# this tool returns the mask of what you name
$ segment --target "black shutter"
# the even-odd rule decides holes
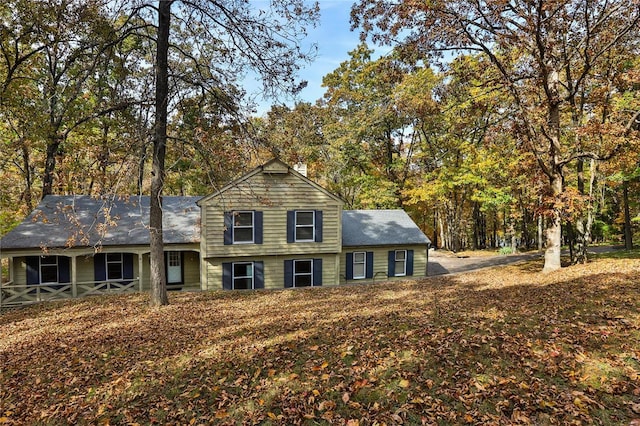
[[[372,252],[366,252],[366,278],[370,279],[373,278],[374,266],[374,253]]]
[[[122,253],[123,263],[123,278],[131,281],[134,277],[134,272],[133,253]],[[166,264],[166,254],[165,256],[165,266]]]
[[[94,281],[99,282],[106,281],[106,258],[104,253],[99,253],[94,255]]]
[[[407,276],[411,276],[413,275],[414,263],[414,251],[412,250],[407,250],[406,253],[407,253],[406,268],[406,274]]]
[[[254,244],[263,244],[263,211],[254,211]]]
[[[293,272],[294,261],[292,260],[285,260],[284,263],[284,286],[285,288],[289,288],[293,287],[293,283],[294,279]]]
[[[254,288],[259,289],[263,289],[264,287],[264,263],[261,261],[258,261],[254,262]]]
[[[27,284],[33,285],[36,284],[40,284],[39,263],[39,256],[27,256],[26,259],[26,266]]]
[[[224,245],[229,245],[233,244],[233,212],[227,210],[224,214]]]
[[[295,242],[295,211],[287,211],[287,243],[291,243]]]
[[[231,290],[233,288],[232,283],[232,270],[233,264],[231,263],[222,263],[222,281],[223,289],[227,290]]]
[[[345,272],[346,277],[344,277],[348,280],[354,279],[353,278],[353,253],[349,252],[350,253],[346,253],[346,274]]]
[[[320,258],[316,258],[318,259],[313,259],[313,286],[321,286],[322,284],[322,259]]]
[[[71,283],[70,270],[70,258],[65,256],[58,256],[58,273],[59,283]]]
[[[323,240],[323,212],[319,210],[316,210],[315,213],[315,242],[322,242]]]
[[[392,277],[395,276],[395,252],[396,251],[392,250],[388,252],[388,277]]]

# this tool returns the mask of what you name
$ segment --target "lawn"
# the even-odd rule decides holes
[[[640,417],[640,259],[602,258],[586,265],[573,266],[552,274],[540,274],[541,264],[534,262],[451,276],[399,283],[282,291],[171,294],[171,305],[156,310],[147,306],[146,295],[104,297],[35,306],[0,314],[0,423],[11,424],[395,424],[627,424]]]

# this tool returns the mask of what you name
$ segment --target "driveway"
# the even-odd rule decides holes
[[[515,263],[522,261],[544,257],[544,253],[533,252],[521,254],[507,255],[481,256],[459,257],[452,253],[439,250],[429,250],[428,275],[431,276],[450,274],[472,271],[484,268]],[[621,249],[621,247],[615,246],[599,246],[588,248],[590,253],[611,251]]]

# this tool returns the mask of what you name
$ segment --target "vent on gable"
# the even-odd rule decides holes
[[[293,166],[293,169],[302,175],[306,177],[307,177],[307,165],[303,163],[298,163]]]

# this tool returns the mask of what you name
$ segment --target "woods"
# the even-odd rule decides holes
[[[350,52],[350,58],[324,77],[325,96],[314,103],[300,101],[289,107],[275,104],[265,116],[256,116],[254,102],[242,83],[250,72],[260,78],[263,95],[295,95],[304,85],[296,74],[315,54],[302,48],[305,29],[316,24],[320,6],[300,0],[278,1],[258,9],[249,2],[204,0],[147,2],[57,0],[50,5],[14,0],[0,5],[0,141],[0,234],[12,228],[46,194],[86,194],[96,196],[151,194],[161,214],[161,195],[202,195],[275,154],[290,163],[307,163],[310,177],[345,200],[347,208],[405,208],[438,247],[456,251],[472,248],[545,248],[545,271],[560,268],[560,247],[568,243],[573,263],[586,261],[586,249],[593,241],[612,240],[631,245],[638,237],[639,198],[640,62],[638,58],[640,6],[620,1],[601,3],[583,0],[506,3],[502,1],[437,3],[362,1],[353,5],[353,28],[363,32],[363,42]],[[164,37],[160,37],[162,9],[167,15]],[[390,46],[382,57],[372,43]],[[166,65],[160,53],[163,39]]]

